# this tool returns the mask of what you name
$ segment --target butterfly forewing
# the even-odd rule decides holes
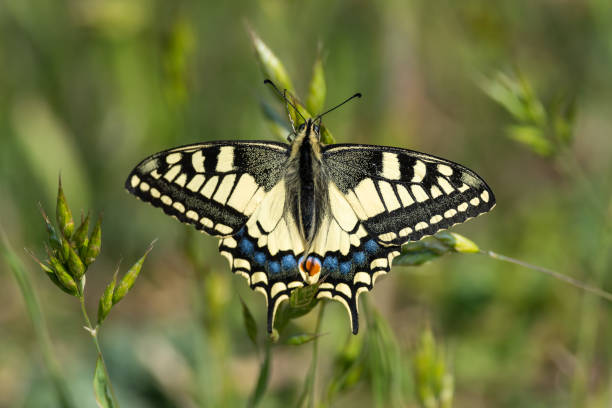
[[[216,236],[228,236],[237,232],[246,222],[269,190],[275,186],[282,176],[288,154],[286,145],[272,142],[214,142],[210,143],[190,145],[161,152],[147,158],[134,168],[126,182],[126,189],[139,198],[163,209],[167,214],[177,217],[180,221],[194,225],[199,229]]]
[[[485,182],[472,171],[458,164],[429,155],[405,149],[377,146],[344,144],[325,147],[323,154],[323,165],[326,172],[354,211],[357,218],[361,220],[366,230],[383,245],[399,245],[416,240],[491,210],[495,204],[494,195]]]

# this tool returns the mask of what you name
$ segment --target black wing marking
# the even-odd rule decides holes
[[[368,232],[384,245],[399,245],[416,240],[491,210],[495,204],[494,194],[484,181],[474,172],[458,164],[433,156],[400,148],[366,145],[341,144],[327,146],[323,151],[323,165],[325,171],[346,199]]]
[[[214,236],[229,236],[235,233],[243,226],[262,200],[266,193],[276,185],[284,174],[285,163],[288,157],[288,146],[281,143],[258,141],[238,142],[226,141],[197,144],[180,147],[157,153],[145,159],[132,170],[125,183],[127,190],[141,199],[163,209],[165,213],[174,216],[182,222],[190,224]]]

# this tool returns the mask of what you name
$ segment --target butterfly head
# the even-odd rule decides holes
[[[318,140],[320,139],[320,126],[321,128],[320,119],[316,121],[311,118],[307,118],[306,122],[300,124],[296,132],[298,135],[313,136]]]
[[[287,98],[287,88],[282,93],[280,90],[271,80],[267,79],[263,83],[270,85],[281,98],[285,101],[288,114],[289,112],[289,107],[292,107],[294,112],[303,120],[296,131],[293,122],[292,115],[289,114],[289,118],[293,131],[288,138],[291,143],[296,137],[305,136],[310,136],[311,133],[316,136],[317,142],[320,138],[321,121],[323,116],[343,105],[354,98],[361,98],[362,94],[361,93],[357,93],[331,108],[313,118],[306,119],[298,107]]]

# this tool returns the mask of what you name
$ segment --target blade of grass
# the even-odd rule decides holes
[[[268,385],[269,380],[270,368],[271,352],[272,342],[268,340],[265,347],[264,361],[262,363],[259,374],[256,386],[250,399],[247,406],[252,408],[257,406],[261,401],[264,395]]]
[[[25,303],[27,311],[33,326],[33,328],[41,350],[45,364],[49,372],[49,375],[56,390],[60,406],[64,408],[76,408],[65,379],[62,374],[57,361],[54,356],[49,334],[43,315],[30,278],[24,266],[19,258],[12,249],[4,231],[0,226],[0,249],[3,257],[17,282]]]
[[[495,259],[521,266],[533,270],[546,274],[580,289],[598,296],[612,302],[612,294],[596,287],[590,286],[564,274],[553,270],[535,265],[513,258],[491,251],[480,251],[480,253],[489,257]]]
[[[320,302],[320,304],[316,322],[315,333],[316,337],[313,341],[312,359],[307,376],[304,382],[304,386],[297,403],[296,406],[301,407],[308,401],[307,407],[312,408],[315,406],[315,382],[318,357],[318,343],[321,325],[322,323],[326,301]]]

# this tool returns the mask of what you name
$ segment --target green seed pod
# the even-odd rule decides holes
[[[67,239],[62,236],[60,236],[61,244],[61,248],[59,252],[60,258],[62,262],[68,262],[70,255],[71,246]]]
[[[86,217],[82,220],[80,225],[75,232],[72,238],[72,241],[80,254],[84,247],[87,248],[88,238],[87,233],[88,235],[90,221],[90,217],[89,212]]]
[[[128,271],[123,277],[119,283],[114,290],[112,300],[113,305],[119,302],[129,291],[133,286],[140,272],[145,259],[152,248],[152,246],[150,246],[145,253]]]
[[[296,346],[308,343],[314,340],[321,335],[319,334],[298,334],[290,337],[286,340],[286,344]]]
[[[308,96],[306,102],[306,106],[309,111],[314,114],[318,114],[323,112],[326,96],[326,84],[323,66],[321,57],[318,56],[313,67],[313,74],[310,82]]]
[[[40,210],[45,223],[49,238],[49,243],[52,249],[59,252],[62,252],[62,243],[60,238],[55,229],[51,223],[46,213],[40,204],[39,205]]]
[[[262,70],[265,77],[273,81],[281,90],[285,89],[293,93],[293,86],[289,76],[283,64],[254,31],[248,27],[247,28],[250,36],[259,62]]]
[[[60,230],[64,236],[69,240],[74,230],[74,223],[70,209],[67,204],[66,198],[64,194],[60,177],[59,182],[57,199],[56,208],[56,216],[57,220]]]
[[[90,236],[88,245],[86,255],[84,260],[86,265],[89,265],[95,261],[100,252],[101,244],[101,224],[102,220],[101,215],[97,221]]]
[[[98,310],[98,314],[97,319],[98,325],[101,325],[107,316],[111,309],[113,305],[113,295],[117,280],[118,268],[114,275],[112,280],[106,287],[104,292],[99,301]]]
[[[53,283],[62,290],[67,293],[72,294],[67,290],[64,287],[58,279],[53,269],[48,265],[39,260],[31,251],[26,249],[26,251],[30,256],[41,268]]]
[[[445,231],[433,235],[436,239],[454,251],[462,253],[476,253],[480,251],[479,247],[472,241],[465,237],[456,233]]]
[[[68,259],[66,263],[71,274],[79,282],[85,273],[86,268],[83,262],[82,262],[75,249],[69,246],[69,255]]]
[[[75,281],[69,273],[65,269],[61,263],[58,259],[52,256],[49,260],[50,265],[54,271],[56,277],[62,288],[68,293],[74,296],[79,296],[79,291]]]

